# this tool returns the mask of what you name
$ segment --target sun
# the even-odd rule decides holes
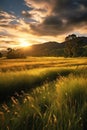
[[[23,47],[28,47],[32,45],[26,41],[22,39],[21,41],[20,39],[20,45],[18,46]]]
[[[26,42],[24,42],[19,45],[22,47],[26,47],[30,46],[30,44]]]

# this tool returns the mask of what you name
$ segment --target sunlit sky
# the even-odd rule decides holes
[[[62,42],[67,35],[70,34],[74,33],[80,36],[87,36],[87,0],[0,0],[0,49],[8,47],[18,47],[25,44],[25,46],[34,44],[43,43],[49,41],[53,41]]]

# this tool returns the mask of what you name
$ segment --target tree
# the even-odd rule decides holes
[[[65,48],[64,53],[65,51],[65,56],[72,57],[82,56],[83,51],[83,47],[80,45],[80,41],[79,38],[77,38],[75,34],[73,34],[68,36],[64,39],[66,40],[65,44]]]
[[[72,45],[70,41],[66,42],[68,43],[64,43],[67,44],[65,46],[64,53],[65,51],[65,56],[68,57],[68,56],[71,57],[73,56],[72,49]]]
[[[8,51],[7,54],[7,58],[10,59],[22,58],[26,58],[26,57],[22,51],[23,50],[15,50],[11,48],[8,48],[7,51]]]
[[[65,41],[67,41],[72,40],[77,38],[78,37],[74,34],[70,34],[72,35],[68,35],[65,39]]]
[[[7,48],[8,53],[12,52],[13,49],[11,48]]]
[[[7,48],[7,58],[10,59],[14,58],[14,49],[10,48]]]
[[[0,51],[0,58],[2,58],[2,53]]]

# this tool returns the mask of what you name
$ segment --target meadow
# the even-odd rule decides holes
[[[0,130],[78,130],[76,129],[82,130],[86,130],[87,128],[87,58],[83,58],[79,57],[79,58],[47,57],[29,57],[26,59],[9,59],[1,58],[0,61]]]

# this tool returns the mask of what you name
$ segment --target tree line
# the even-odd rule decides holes
[[[5,55],[7,59],[13,59],[22,58],[26,58],[26,56],[23,51],[24,50],[19,49],[15,49],[17,50],[11,48],[7,48],[7,53]],[[4,56],[3,55],[0,51],[0,58]]]
[[[7,48],[7,58],[9,59],[16,58],[14,59],[19,58],[26,58],[26,57],[23,51],[19,49],[16,50],[11,48]]]
[[[86,45],[87,45],[87,40],[85,44],[84,41],[85,43],[84,38],[85,37],[78,37],[74,34],[70,34],[72,35],[68,35],[65,39],[65,47],[64,52],[66,57],[76,57],[83,56],[87,56],[87,48],[83,47]]]

